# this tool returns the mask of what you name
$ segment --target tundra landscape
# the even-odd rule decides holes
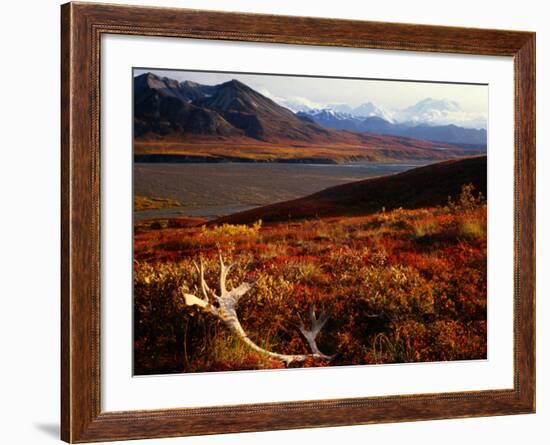
[[[134,256],[133,268],[134,348],[134,375],[141,375],[485,359],[487,355],[487,226],[486,86],[471,85],[434,86],[427,83],[361,81],[351,84],[344,79],[323,79],[136,69],[134,73]],[[354,104],[345,92],[358,96],[373,91],[419,99],[390,109],[367,102]],[[456,98],[469,97],[482,111],[464,110]],[[304,98],[291,95],[290,88],[303,84]]]

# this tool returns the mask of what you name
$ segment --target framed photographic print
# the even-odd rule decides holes
[[[535,411],[535,33],[142,7],[70,3],[62,6],[62,436],[69,443],[526,413]]]

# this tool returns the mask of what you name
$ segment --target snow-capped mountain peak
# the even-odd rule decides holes
[[[333,110],[339,113],[350,114],[352,113],[353,109],[353,107],[345,103],[333,103],[331,104],[327,104],[325,108]]]
[[[408,108],[419,110],[425,110],[436,109],[456,112],[457,111],[462,111],[460,105],[455,101],[444,99],[437,99],[427,98]]]
[[[341,120],[349,117],[349,114],[339,112],[333,109],[329,108],[322,108],[320,109],[311,109],[305,112],[310,116],[318,118],[324,118],[337,119]]]
[[[396,111],[395,116],[396,121],[413,125],[444,125],[453,124],[473,128],[486,128],[486,116],[479,113],[473,113],[463,110],[457,102],[451,100],[427,98],[409,107]]]
[[[263,95],[269,98],[278,104],[290,110],[295,113],[304,112],[308,112],[314,109],[320,109],[326,106],[304,97],[296,96],[280,97],[273,94],[265,88],[261,88],[257,90]]]
[[[375,117],[382,119],[393,124],[402,124],[410,126],[427,125],[427,126],[448,125],[453,124],[467,128],[487,128],[487,117],[485,113],[477,113],[463,110],[459,103],[453,100],[443,99],[426,98],[408,107],[400,109],[385,109],[370,101],[365,102],[355,107],[345,103],[322,104],[308,98],[297,96],[278,97],[261,88],[261,93],[297,114],[301,113],[323,119],[343,120],[352,118],[360,120]]]
[[[351,114],[356,117],[379,117],[389,122],[394,122],[393,118],[390,112],[376,105],[371,102],[366,102],[356,107],[352,110]]]
[[[355,108],[338,104],[325,107],[300,111],[300,113],[307,115],[317,120],[362,120],[375,117],[382,119],[390,123],[395,123],[389,112],[369,102],[361,105]]]

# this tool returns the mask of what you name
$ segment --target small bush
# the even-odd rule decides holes
[[[259,220],[251,226],[246,225],[242,225],[224,224],[220,226],[215,226],[211,227],[203,226],[202,231],[202,235],[206,237],[225,236],[229,237],[234,236],[257,236],[259,233],[262,226],[262,220]]]
[[[462,185],[461,193],[457,202],[453,201],[451,197],[448,197],[447,209],[452,212],[469,211],[483,206],[486,204],[486,200],[481,192],[475,194],[475,187],[472,183]]]

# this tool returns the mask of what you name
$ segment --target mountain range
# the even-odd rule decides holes
[[[332,110],[295,113],[236,79],[216,85],[204,85],[189,81],[182,82],[150,73],[144,73],[134,78],[134,123],[135,153],[141,160],[150,159],[152,155],[165,155],[208,160],[234,159],[259,160],[294,160],[329,159],[346,160],[439,159],[467,155],[473,148],[467,144],[477,144],[460,136],[470,129],[430,127],[429,132],[443,132],[443,137],[430,140],[421,126],[416,126],[416,137],[394,131],[398,125],[377,116],[357,118]],[[363,113],[376,113],[378,108],[372,105],[363,107]],[[473,150],[484,151],[481,142]]]
[[[391,123],[401,123],[409,126],[420,125],[432,126],[453,124],[464,128],[487,129],[487,117],[482,113],[465,110],[454,100],[426,98],[410,106],[400,109],[387,109],[368,101],[355,107],[345,103],[320,104],[301,97],[295,97],[283,98],[270,95],[268,91],[264,91],[267,96],[296,113],[301,112],[309,113],[324,110],[331,110],[357,118],[379,117]]]
[[[410,118],[405,122],[397,122],[388,116],[384,111],[369,103],[360,107],[363,114],[358,114],[357,109],[353,110],[354,114],[338,111],[332,108],[317,109],[297,112],[299,116],[307,117],[326,128],[359,132],[369,132],[388,135],[409,137],[437,142],[453,144],[464,144],[479,148],[485,147],[487,143],[487,133],[485,129],[465,128],[454,124],[438,125],[429,125],[423,122],[422,113],[415,115],[409,109],[404,110],[402,116],[406,115]],[[424,115],[429,114],[433,115],[435,113],[432,109],[424,111]]]

